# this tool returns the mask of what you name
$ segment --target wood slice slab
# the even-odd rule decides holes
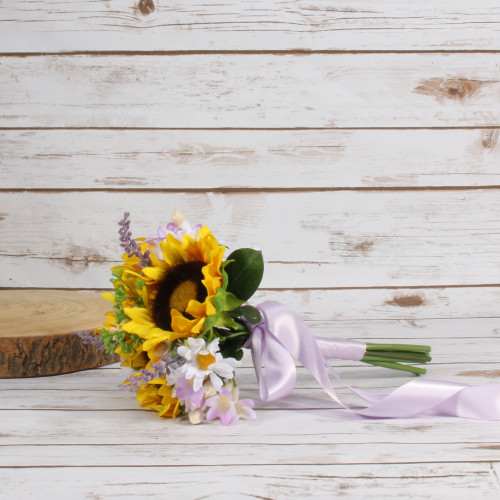
[[[94,345],[83,343],[82,339],[73,332],[86,330],[91,331],[101,326],[105,319],[104,313],[111,309],[111,304],[97,294],[85,292],[46,290],[1,290],[0,295],[0,378],[33,377],[59,374],[88,369],[108,364],[120,360],[117,355],[107,355],[102,351],[98,351]]]

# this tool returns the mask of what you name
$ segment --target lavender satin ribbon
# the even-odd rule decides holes
[[[357,390],[347,386],[352,392],[373,405],[365,409],[355,410],[344,405],[334,392],[328,372],[342,382],[340,377],[327,362],[325,358],[336,357],[341,359],[360,360],[365,354],[365,344],[361,342],[338,339],[315,338],[301,318],[285,305],[277,302],[268,301],[257,306],[262,315],[262,321],[256,325],[250,325],[252,332],[248,345],[251,349],[253,361],[260,389],[260,396],[263,401],[275,400],[289,395],[295,387],[296,373],[294,358],[298,360],[316,379],[328,395],[341,406],[354,413],[368,417],[391,418],[405,418],[423,414],[439,415],[491,420],[500,420],[500,385],[471,386],[455,383],[419,378],[407,383],[388,394],[377,394]]]

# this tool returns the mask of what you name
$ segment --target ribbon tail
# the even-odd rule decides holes
[[[407,418],[422,414],[452,416],[477,419],[500,420],[500,385],[474,386],[429,379],[418,379],[407,383],[388,394],[377,394],[359,390],[349,387],[326,361],[324,353],[334,353],[342,342],[346,342],[351,354],[361,359],[362,355],[361,343],[350,341],[337,342],[326,339],[316,339],[302,320],[286,306],[277,302],[266,302],[258,306],[264,320],[254,327],[250,341],[255,368],[260,387],[261,397],[266,401],[289,395],[294,388],[296,373],[293,358],[297,358],[315,378],[328,395],[342,407],[353,413],[366,417],[385,418]],[[337,396],[332,386],[328,372],[354,393],[372,405],[368,408],[357,410],[347,407]],[[266,374],[266,382],[261,377],[262,363],[264,363]]]

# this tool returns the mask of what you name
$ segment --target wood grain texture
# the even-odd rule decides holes
[[[145,0],[78,1],[1,0],[0,13],[0,287],[106,288],[111,265],[119,259],[116,224],[125,209],[132,212],[134,234],[151,234],[178,207],[194,222],[207,222],[220,240],[232,246],[261,247],[266,259],[265,282],[252,301],[279,300],[301,314],[316,336],[430,344],[434,350],[427,377],[469,384],[499,384],[500,215],[499,192],[500,8],[497,0],[416,2],[408,0],[352,1],[230,0],[226,2]],[[184,418],[168,422],[138,407],[133,395],[115,389],[131,372],[114,364],[94,370],[51,377],[0,380],[0,481],[2,498],[122,498],[245,499],[318,498],[499,499],[500,477],[498,422],[428,417],[403,420],[368,420],[350,416],[323,393],[312,376],[299,366],[296,391],[284,400],[262,403],[248,355],[236,374],[241,394],[256,399],[258,421],[223,427],[214,422],[191,427]],[[349,386],[386,393],[413,377],[351,362],[333,362]],[[349,405],[363,404],[336,381],[339,397]]]
[[[275,0],[208,2],[204,0],[186,0],[174,2],[165,2],[161,0],[109,0],[105,2],[66,0],[55,4],[40,0],[4,0],[0,6],[0,46],[8,52],[123,51],[133,51],[264,50],[500,50],[498,3],[493,0],[477,0],[473,4],[463,1],[435,0],[432,4],[393,0],[348,2],[338,0],[297,2],[290,0]]]
[[[74,332],[84,330],[91,331],[100,326],[105,318],[103,314],[111,308],[96,294],[63,291],[43,290],[10,290],[0,292],[0,378],[45,376],[92,368],[117,361],[118,357],[107,355],[99,351],[92,345],[85,345]]]
[[[384,498],[399,499],[404,489],[406,498],[420,498],[437,499],[442,498],[443,491],[457,499],[465,500],[476,494],[487,500],[494,500],[498,497],[499,491],[496,475],[499,469],[497,464],[489,463],[464,463],[419,465],[411,464],[385,465],[329,465],[275,466],[260,464],[244,467],[234,465],[220,468],[227,481],[218,480],[210,468],[196,468],[196,478],[202,486],[192,484],[193,467],[136,467],[132,476],[129,468],[108,467],[104,468],[81,467],[73,469],[72,473],[77,477],[72,483],[73,493],[83,498],[116,498],[131,499],[145,495],[149,498],[161,500],[174,482],[176,491],[187,500],[216,497],[222,500],[239,500],[251,498],[301,498],[330,499],[338,495],[352,499],[373,496],[374,491],[384,492]],[[14,489],[22,494],[29,495],[34,494],[41,489],[55,499],[62,498],[58,478],[68,470],[63,468],[0,468],[0,478],[7,491],[6,500],[15,500],[20,497],[12,493]]]
[[[0,410],[16,410],[87,411],[92,404],[92,411],[101,412],[107,411],[116,412],[140,412],[145,410],[138,407],[134,394],[116,389],[133,373],[130,369],[122,370],[109,368],[100,377],[94,376],[87,378],[87,385],[77,384],[75,379],[64,386],[72,393],[61,399],[61,389],[53,382],[47,387],[41,388],[35,384],[2,384],[5,388],[0,391],[1,397]],[[288,410],[295,410],[297,414],[294,418],[298,421],[301,413],[313,409],[325,410],[330,409],[340,410],[339,419],[342,415],[342,409],[338,403],[329,398],[319,386],[316,380],[302,367],[297,367],[297,380],[296,387],[291,395],[282,400],[266,402],[261,402],[253,368],[238,368],[238,385],[242,397],[255,400],[255,410],[266,412]],[[456,358],[433,355],[439,361],[429,366],[428,377],[459,383],[494,384],[500,381],[500,363],[492,361],[492,357],[487,357],[481,362],[472,363]],[[412,380],[412,376],[400,376],[392,371],[353,362],[349,367],[343,362],[332,360],[332,365],[345,383],[355,388],[375,392],[387,393]],[[341,383],[335,381],[334,386],[336,394],[345,404],[363,408],[367,404],[362,401]],[[470,438],[480,442],[490,440],[484,433],[487,428],[491,428],[493,424],[489,421],[486,426],[480,425]],[[176,442],[190,443],[196,438],[190,438],[188,428],[176,437]],[[276,437],[266,436],[260,438],[273,443],[286,440],[276,427]],[[250,435],[242,433],[240,442],[251,444]],[[95,436],[89,433],[87,442],[99,443]],[[289,430],[289,435],[300,435],[299,429]],[[322,438],[314,436],[308,439],[319,443]],[[439,437],[437,430],[431,435],[435,439]],[[40,445],[39,441],[33,441],[32,445]],[[484,344],[493,347],[493,342]],[[482,376],[476,375],[480,372],[486,373]],[[158,444],[165,444],[157,438]],[[449,362],[438,363],[443,359]],[[269,427],[265,432],[272,433]],[[472,342],[463,346],[468,348]],[[92,387],[99,387],[98,392]],[[484,369],[485,362],[489,368]],[[207,438],[206,444],[212,441]],[[143,438],[144,444],[147,438]]]
[[[353,443],[358,445],[382,442],[462,444],[467,443],[498,443],[497,423],[493,421],[456,420],[450,417],[435,418],[427,416],[411,419],[365,419],[353,416],[326,395],[315,379],[302,368],[297,368],[297,387],[291,395],[280,400],[269,402],[260,402],[253,368],[238,369],[238,383],[242,396],[255,398],[258,415],[257,422],[240,421],[240,425],[225,428],[214,422],[195,428],[183,417],[173,420],[155,418],[155,414],[138,406],[133,394],[116,389],[132,371],[111,366],[99,371],[104,372],[97,377],[95,371],[81,372],[48,379],[26,379],[27,384],[20,386],[20,379],[1,380],[0,389],[2,397],[1,414],[10,420],[0,436],[2,445],[22,446],[65,445],[143,445],[147,448],[151,444],[166,446],[170,443],[196,447],[201,437],[207,445],[224,444],[224,438],[236,439],[243,444],[335,444]],[[333,363],[344,381],[353,387],[372,392],[386,393],[411,380],[413,376],[402,376],[393,371],[358,364],[350,367],[338,367]],[[485,384],[498,383],[498,379],[478,378],[459,374],[459,365],[433,365],[431,376],[458,383]],[[339,382],[334,382],[335,391],[344,402],[357,407],[366,406]],[[448,435],[445,430],[459,421],[459,426]],[[426,456],[424,462],[439,460],[438,456]],[[482,362],[484,369],[499,365]],[[399,462],[396,456],[387,458],[387,462]],[[351,463],[359,463],[355,453]],[[116,420],[120,420],[120,430],[116,429]],[[304,432],[308,428],[315,432]]]
[[[178,482],[176,489],[187,498],[209,497],[244,498],[256,496],[279,499],[285,491],[292,498],[331,498],[332,494],[357,499],[374,488],[388,497],[400,498],[402,488],[407,498],[441,498],[444,491],[465,499],[479,491],[484,498],[496,498],[499,492],[497,423],[493,422],[430,417],[397,420],[352,418],[343,411],[323,405],[327,396],[314,388],[300,368],[298,393],[267,408],[259,405],[258,420],[225,427],[212,423],[194,427],[182,419],[173,421],[158,419],[152,413],[135,407],[132,394],[112,391],[128,370],[112,366],[93,371],[65,375],[52,379],[32,379],[21,388],[19,379],[0,381],[2,428],[0,439],[0,477],[9,492],[16,481],[17,494],[31,495],[35,487],[58,499],[63,477],[71,477],[75,496],[126,497],[141,494],[163,499],[164,489]],[[341,368],[347,382],[369,390],[386,390],[403,382],[407,377],[379,369],[358,367]],[[433,375],[452,380],[474,380],[471,375],[458,377],[457,370],[468,365],[457,360],[453,366],[437,365]],[[255,395],[255,378],[248,369],[242,369],[240,390],[248,397]],[[447,329],[450,343],[438,344],[438,351],[452,344],[451,330]],[[494,368],[494,363],[482,361],[483,369]],[[476,320],[476,328],[480,331],[483,320]],[[205,474],[202,491],[197,488]],[[197,480],[192,482],[194,466]],[[243,484],[235,488],[237,478]],[[478,351],[470,354],[476,359]]]
[[[427,130],[284,130],[275,131],[247,130],[81,130],[0,130],[0,187],[4,189],[144,189],[163,189],[188,191],[194,189],[315,189],[407,187],[500,186],[498,129]]]
[[[262,287],[267,288],[361,287],[380,286],[408,287],[460,285],[498,285],[500,281],[500,216],[499,189],[487,190],[365,191],[300,192],[196,193],[129,192],[31,193],[1,193],[0,203],[9,209],[0,223],[0,235],[4,249],[0,258],[6,272],[2,277],[1,286],[63,287],[106,288],[109,282],[109,267],[120,259],[121,253],[116,235],[117,224],[125,210],[132,212],[132,230],[135,237],[155,235],[158,223],[167,223],[174,208],[183,208],[192,224],[203,222],[212,229],[220,242],[232,248],[246,247],[261,248],[267,263]]]
[[[152,56],[81,55],[2,58],[0,62],[0,127],[105,127],[188,128],[257,128],[430,127],[497,126],[500,122],[500,85],[496,69],[500,63],[500,53],[487,54],[356,54],[266,55],[260,54]],[[431,81],[431,90],[421,91]]]
[[[478,443],[456,444],[445,445],[439,442],[402,443],[378,444],[375,450],[369,441],[358,444],[349,443],[326,443],[313,446],[308,443],[292,445],[288,443],[283,445],[258,443],[259,451],[258,455],[266,457],[264,461],[257,460],[256,443],[241,444],[237,447],[226,445],[215,455],[212,447],[202,446],[196,460],[193,460],[192,452],[186,452],[186,444],[168,442],[169,454],[165,453],[165,443],[140,447],[133,445],[105,445],[79,446],[77,455],[74,448],[62,447],[51,447],[47,450],[37,446],[22,445],[7,448],[12,455],[0,463],[4,466],[15,461],[22,462],[31,467],[48,466],[60,467],[64,466],[83,467],[92,459],[94,466],[132,467],[139,463],[143,466],[185,466],[198,467],[206,465],[210,459],[212,467],[225,467],[233,465],[237,460],[240,466],[254,465],[260,463],[267,465],[306,465],[312,462],[327,465],[373,462],[377,456],[384,455],[383,464],[406,463],[418,458],[420,463],[425,463],[425,456],[431,464],[436,460],[432,456],[439,447],[442,461],[464,463],[471,448],[475,450],[476,461],[481,462],[497,461],[500,442],[489,442],[482,446]],[[305,419],[309,425],[314,423]]]

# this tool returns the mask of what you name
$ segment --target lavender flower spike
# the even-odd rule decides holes
[[[105,350],[106,348],[105,344],[101,341],[99,337],[92,332],[90,331],[75,331],[77,332],[72,332],[74,333],[82,339],[83,344],[88,345],[86,344],[91,344],[95,346],[97,350]]]
[[[150,256],[150,250],[147,250],[144,254],[141,250],[139,246],[136,241],[132,238],[132,234],[130,230],[130,213],[125,211],[123,218],[119,222],[120,230],[119,228],[120,241],[120,245],[125,251],[129,257],[136,256],[141,260],[141,267],[147,267],[151,265]]]
[[[121,390],[134,390],[138,389],[142,386],[144,386],[149,382],[156,379],[164,377],[166,374],[166,365],[162,362],[155,363],[151,363],[149,368],[145,368],[140,370],[140,372],[129,377],[123,383],[118,386]]]

